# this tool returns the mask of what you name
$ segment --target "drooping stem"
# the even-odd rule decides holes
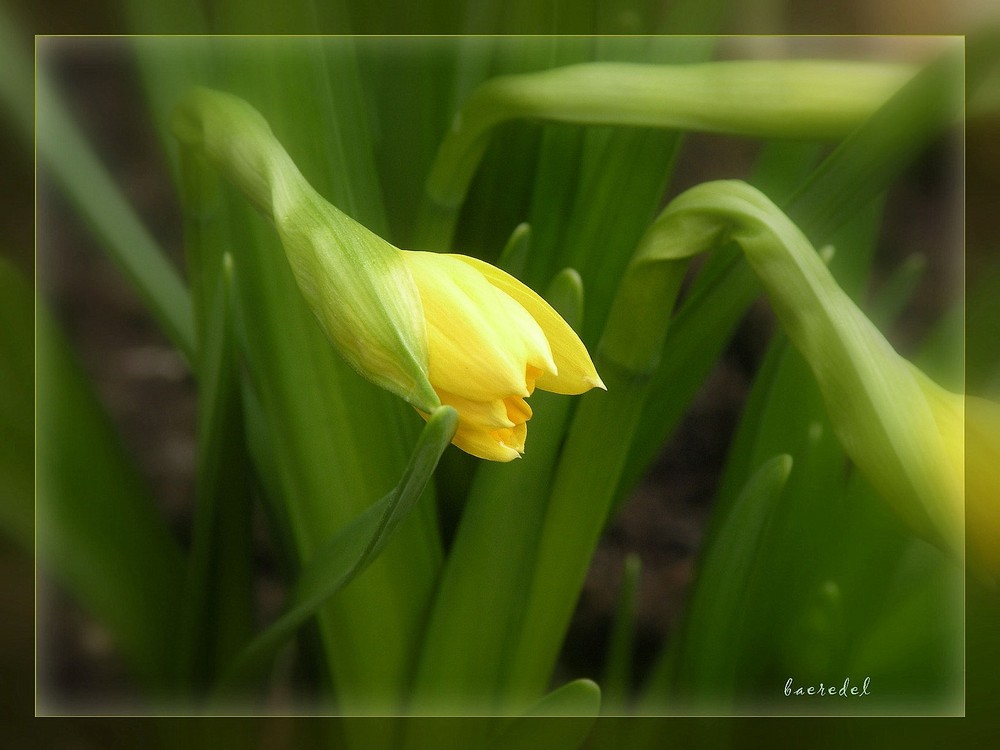
[[[611,125],[703,131],[761,138],[840,139],[871,114],[915,72],[912,67],[901,65],[824,61],[738,61],[665,66],[627,63],[585,63],[533,73],[496,77],[477,88],[462,107],[438,151],[427,180],[425,202],[418,225],[418,243],[425,249],[448,250],[458,213],[496,125],[515,119],[533,119],[589,125]]]

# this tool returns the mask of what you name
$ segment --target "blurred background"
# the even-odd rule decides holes
[[[180,539],[186,534],[194,464],[194,385],[184,365],[54,186],[39,174],[35,198],[40,219],[34,230],[28,220],[33,163],[30,145],[22,136],[3,139],[4,188],[2,252],[28,277],[34,275],[97,389]],[[626,551],[639,552],[645,565],[639,616],[639,657],[662,639],[677,621],[727,444],[773,323],[765,304],[752,311],[674,437],[618,520],[610,527],[593,563],[562,661],[568,675],[592,673],[594,654],[602,654]],[[69,40],[45,46],[61,95],[150,230],[179,263],[182,256],[179,210],[146,108],[127,41]],[[127,701],[132,688],[103,631],[58,590],[40,586],[36,603],[32,559],[22,540],[4,538],[0,558],[5,592],[0,635],[0,709],[5,717],[31,716],[32,604],[51,613],[39,634],[47,645],[36,673],[39,691],[66,696],[68,705],[84,705],[111,696]],[[955,245],[962,223],[941,217],[955,216],[958,174],[950,144],[942,144],[912,169],[890,197],[881,256],[890,268],[912,252],[924,253],[930,265],[908,315],[893,336],[903,353],[941,312],[956,284]],[[736,5],[716,31],[748,33],[963,33],[986,24],[986,5],[905,4],[895,1],[878,3],[762,2]],[[656,31],[661,12],[655,3],[639,3],[605,19],[593,7],[559,20],[571,28],[522,29],[511,19],[477,16],[475,3],[441,3],[442,10],[391,14],[357,1],[345,9],[350,23],[323,29],[257,29],[253,31],[451,32],[474,31],[570,31],[584,33],[643,33]],[[994,209],[1000,196],[1000,121],[995,98],[970,120],[966,133],[966,271],[972,279],[995,272],[1000,229]],[[109,34],[158,30],[129,4],[96,3],[86,9],[62,1],[40,6],[13,3],[7,9],[20,26],[22,43],[31,45],[27,30],[49,34]],[[996,683],[998,596],[972,582],[968,593],[969,716],[1000,700]],[[147,722],[46,720],[19,727],[51,746],[98,747],[125,746],[155,738],[169,745],[171,731]],[[671,194],[707,179],[744,174],[754,155],[753,144],[706,136],[689,139]],[[692,721],[681,733],[715,745],[743,732],[741,744],[775,730],[742,719],[719,731]],[[994,320],[969,319],[968,346],[995,358]],[[285,747],[293,735],[286,722],[270,719],[263,746]],[[261,547],[262,597],[280,600],[281,590],[270,590],[268,549]],[[794,52],[795,39],[769,39],[770,50]],[[221,738],[238,744],[243,730],[235,725],[219,729]],[[874,41],[855,38],[839,49],[863,49]],[[217,730],[199,725],[193,735],[206,742]],[[745,53],[744,42],[733,38],[728,48],[735,56]],[[779,730],[791,734],[809,731],[795,722]],[[983,394],[997,398],[996,383],[986,383]],[[864,730],[879,733],[893,731],[871,722]]]

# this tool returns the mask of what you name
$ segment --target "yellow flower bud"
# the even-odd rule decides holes
[[[460,420],[454,444],[472,455],[496,461],[510,461],[525,452],[526,424],[533,414],[525,399],[537,388],[563,394],[580,394],[594,387],[605,388],[586,349],[571,327],[537,294],[510,275],[489,264],[466,256],[400,251],[420,295],[427,334],[429,379],[441,402],[457,409]]]
[[[441,403],[455,407],[461,417],[454,444],[474,456],[499,461],[511,461],[525,451],[526,423],[533,414],[525,399],[537,388],[563,394],[578,394],[603,385],[582,342],[567,323],[537,294],[509,275],[487,263],[463,256],[399,250],[324,200],[306,181],[257,111],[236,96],[197,88],[182,101],[174,115],[173,130],[178,139],[217,166],[274,224],[302,294],[335,348],[364,377],[409,401],[423,416]]]
[[[955,488],[955,507],[953,512],[960,523],[963,518],[961,500],[964,493],[966,529],[965,545],[968,563],[975,573],[985,579],[1000,580],[1000,404],[980,398],[953,393],[945,390],[912,367],[935,420],[945,450],[949,473]]]

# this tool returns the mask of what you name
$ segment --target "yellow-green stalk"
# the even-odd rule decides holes
[[[877,109],[916,72],[909,65],[821,60],[779,60],[775,61],[733,61],[678,65],[657,65],[615,62],[585,63],[531,73],[496,77],[479,86],[462,105],[437,153],[426,183],[427,198],[421,240],[446,248],[457,214],[496,125],[515,119],[534,119],[581,124],[697,130],[759,138],[841,139]]]
[[[920,535],[961,558],[964,545],[964,429],[960,395],[947,393],[894,351],[884,337],[837,284],[821,258],[803,234],[766,196],[747,184],[734,180],[701,184],[674,199],[655,222],[630,268],[629,276],[641,278],[665,262],[670,265],[728,241],[737,242],[761,282],[787,335],[806,359],[819,384],[835,430],[847,453],[901,518]],[[627,339],[616,335],[605,345],[627,357]],[[617,305],[611,323],[628,311]]]

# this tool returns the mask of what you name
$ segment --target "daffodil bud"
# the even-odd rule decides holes
[[[419,295],[397,250],[323,199],[310,186],[275,137],[263,117],[243,99],[227,94],[200,88],[191,92],[176,109],[172,124],[174,135],[184,144],[202,154],[239,188],[263,214],[273,221],[300,289],[327,336],[347,362],[365,377],[429,413],[439,403],[428,380],[426,339]]]
[[[982,578],[996,582],[1000,581],[1000,404],[985,399],[953,393],[943,389],[914,367],[914,372],[937,424],[952,475],[964,483],[967,559],[972,570]]]
[[[428,339],[430,380],[442,403],[456,407],[461,418],[453,443],[470,454],[497,461],[510,461],[524,452],[526,425],[533,413],[526,400],[536,388],[569,396],[604,386],[584,345],[569,325],[539,295],[507,273],[487,263],[466,256],[400,251],[421,296]]]
[[[784,330],[809,365],[821,389],[834,430],[846,452],[895,511],[919,534],[961,558],[964,544],[962,396],[946,393],[898,354],[837,283],[807,238],[767,197],[749,185],[736,181],[704,183],[678,196],[666,208],[646,236],[630,272],[641,278],[644,265],[678,261],[728,241],[737,242],[762,284]]]
[[[460,422],[453,443],[475,456],[507,462],[523,453],[530,410],[526,400],[536,388],[572,395],[603,385],[582,342],[556,312],[528,287],[491,265],[465,256],[403,251],[396,248],[329,204],[308,184],[256,110],[235,96],[198,88],[180,103],[172,128],[181,142],[201,153],[246,194],[253,204],[273,221],[301,291],[334,346],[360,374],[409,401],[424,416],[442,403],[457,408]]]

